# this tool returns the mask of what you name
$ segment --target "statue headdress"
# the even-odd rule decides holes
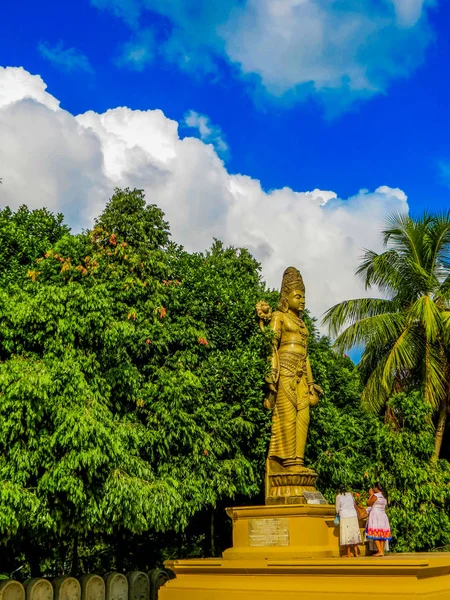
[[[294,267],[288,267],[284,272],[281,287],[281,291],[279,305],[279,309],[283,312],[287,312],[287,298],[290,293],[295,290],[299,290],[305,292],[305,288],[303,280],[299,270]]]

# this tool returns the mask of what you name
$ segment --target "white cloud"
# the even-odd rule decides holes
[[[88,226],[103,207],[114,186],[137,186],[146,191],[148,201],[160,205],[170,222],[174,240],[191,250],[205,250],[216,236],[228,244],[247,247],[262,262],[264,276],[270,285],[278,287],[283,269],[292,263],[302,270],[307,288],[308,303],[314,314],[319,315],[332,304],[343,299],[360,295],[363,291],[353,274],[363,247],[380,248],[379,232],[381,223],[388,213],[409,210],[404,191],[382,186],[371,192],[364,190],[347,199],[341,199],[332,191],[318,190],[299,192],[285,188],[266,193],[257,180],[246,176],[230,174],[212,146],[194,137],[179,138],[178,123],[165,117],[161,110],[137,111],[125,107],[112,109],[100,115],[91,111],[76,117],[58,107],[58,101],[46,92],[41,78],[27,73],[22,69],[2,69],[0,73],[0,161],[3,184],[0,188],[0,203],[16,208],[23,202],[33,207],[44,206],[67,215],[70,224],[76,228]],[[3,90],[6,84],[11,91],[8,96]]]
[[[212,124],[210,119],[206,115],[202,115],[191,109],[184,117],[184,126],[198,130],[200,138],[203,142],[212,144],[216,150],[218,154],[223,156],[228,153],[228,146],[224,139],[222,130],[219,126]]]
[[[33,76],[21,67],[16,68],[10,67],[5,68],[0,66],[0,108],[10,103],[20,100],[28,98],[32,99],[55,111],[59,106],[59,101],[50,94],[46,92],[47,86],[39,75]]]
[[[158,51],[161,57],[186,70],[214,70],[218,58],[225,59],[239,67],[242,76],[251,78],[253,85],[277,97],[282,96],[294,101],[315,93],[328,105],[332,104],[335,110],[344,108],[354,101],[385,91],[392,79],[406,76],[423,61],[425,50],[432,37],[427,17],[430,8],[435,4],[435,0],[331,0],[245,0],[211,0],[207,2],[167,0],[90,0],[98,8],[111,10],[128,23],[136,36],[142,14],[146,12],[157,14],[164,19],[153,20],[153,33],[158,36]]]
[[[414,26],[419,21],[423,14],[424,8],[428,5],[430,6],[435,4],[434,0],[391,0],[396,14],[397,19],[400,25],[407,27]]]
[[[103,173],[103,151],[99,138],[81,126],[71,114],[59,108],[59,101],[45,91],[46,85],[39,76],[30,74],[22,68],[0,68],[0,176],[4,180],[0,192],[0,203],[16,208],[24,203],[31,207],[46,206],[54,211],[62,210],[70,221],[80,225],[88,223],[93,212],[100,210],[104,202],[104,195],[110,193],[110,182]]]

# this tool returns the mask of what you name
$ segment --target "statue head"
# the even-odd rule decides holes
[[[302,277],[298,269],[289,266],[284,272],[282,281],[279,308],[282,312],[286,312],[290,309],[296,312],[302,312],[305,307],[305,288]]]

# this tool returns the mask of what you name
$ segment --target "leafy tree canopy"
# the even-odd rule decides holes
[[[259,265],[246,249],[226,248],[218,240],[204,253],[190,253],[170,240],[168,224],[158,206],[146,204],[141,190],[117,190],[91,230],[73,236],[59,217],[45,211],[1,211],[0,235],[4,241],[0,258],[0,275],[5,283],[0,292],[0,524],[5,570],[13,571],[23,559],[36,575],[41,568],[56,576],[69,557],[76,572],[78,554],[85,568],[150,568],[163,557],[214,553],[230,544],[230,526],[222,508],[228,504],[262,503],[264,466],[270,432],[270,414],[263,410],[263,382],[271,341],[259,331],[254,304],[262,298],[275,307],[279,294],[264,287]],[[310,335],[310,355],[315,376],[325,394],[312,416],[307,452],[309,464],[319,471],[319,486],[331,502],[340,483],[364,491],[376,476],[384,481],[390,492],[393,525],[398,549],[419,549],[449,544],[448,467],[444,460],[430,465],[433,437],[428,406],[421,391],[394,396],[388,403],[395,419],[387,423],[362,408],[360,374],[348,357],[335,354],[327,337],[321,337],[312,318],[306,314]],[[424,510],[425,502],[431,503],[430,524]]]
[[[63,236],[69,232],[69,228],[63,223],[63,214],[54,215],[45,208],[32,210],[31,212],[24,204],[14,213],[7,207],[0,211],[0,283],[2,287],[11,283],[18,283],[31,265],[49,248]]]

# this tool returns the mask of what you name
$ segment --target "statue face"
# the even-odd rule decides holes
[[[289,309],[296,312],[300,312],[304,311],[305,307],[305,293],[300,290],[294,290],[288,295],[287,300]]]

